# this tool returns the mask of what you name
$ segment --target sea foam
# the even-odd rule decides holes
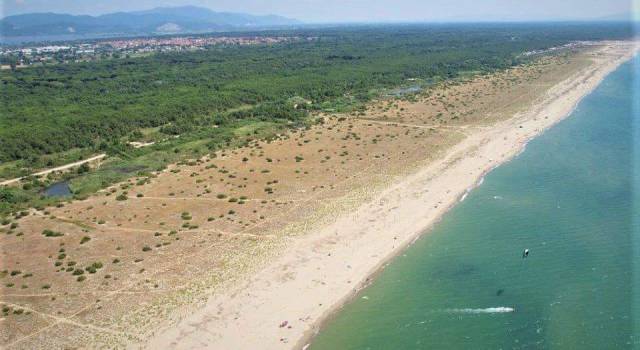
[[[489,308],[480,308],[472,309],[474,308],[451,309],[444,310],[449,313],[469,314],[502,313],[510,313],[515,311],[515,309],[510,307],[493,307]]]

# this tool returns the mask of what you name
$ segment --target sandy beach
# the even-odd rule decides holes
[[[521,152],[528,141],[571,113],[576,104],[637,49],[627,42],[582,42],[571,47],[539,56],[516,67],[444,81],[416,94],[379,98],[356,113],[317,113],[309,126],[289,129],[268,140],[253,139],[253,130],[246,129],[247,144],[169,165],[165,170],[130,178],[83,199],[44,208],[35,208],[1,228],[7,233],[0,236],[4,284],[0,285],[4,315],[0,320],[1,347],[9,349],[64,348],[285,349],[304,348],[331,317],[395,257],[479,185],[487,172]]]
[[[446,211],[465,198],[465,194],[479,184],[486,173],[515,156],[524,149],[528,141],[570,114],[580,100],[589,93],[611,72],[638,52],[638,44],[610,42],[593,52],[593,63],[552,88],[528,110],[518,112],[510,119],[498,122],[491,126],[481,126],[469,129],[464,139],[446,152],[442,157],[408,176],[398,179],[394,184],[377,194],[376,198],[352,211],[338,215],[333,223],[291,240],[287,248],[276,260],[234,288],[212,295],[202,308],[154,334],[143,347],[151,349],[163,348],[180,349],[304,349],[325,321],[359,290],[367,284],[380,269],[438,221]]]

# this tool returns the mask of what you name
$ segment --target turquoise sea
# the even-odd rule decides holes
[[[312,343],[311,349],[640,349],[640,124],[640,81],[640,59],[636,58],[613,73],[591,94],[582,101],[571,116],[531,142],[522,154],[488,174],[483,184],[446,215],[441,222],[389,265],[372,284],[329,321]],[[528,258],[521,257],[525,247],[531,251]]]

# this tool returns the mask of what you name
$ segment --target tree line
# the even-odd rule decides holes
[[[363,26],[283,32],[277,34],[317,37],[312,41],[260,46],[210,48],[205,51],[156,54],[147,57],[52,65],[0,72],[2,108],[0,112],[0,161],[4,162],[51,154],[75,148],[89,148],[113,142],[141,128],[161,126],[164,133],[175,135],[201,127],[208,122],[221,122],[229,118],[258,118],[262,120],[301,120],[309,111],[325,108],[348,95],[358,102],[365,102],[372,97],[371,91],[398,86],[410,79],[454,78],[466,71],[489,72],[521,63],[528,58],[518,56],[523,52],[556,46],[579,40],[619,39],[631,36],[633,31],[629,25],[612,23],[604,24],[527,24]],[[292,97],[309,103],[293,104]]]

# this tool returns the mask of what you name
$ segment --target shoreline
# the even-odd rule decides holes
[[[533,105],[530,109],[489,127],[476,130],[450,149],[445,156],[418,170],[380,192],[375,199],[340,217],[332,224],[294,240],[282,255],[239,287],[211,297],[204,307],[174,325],[160,331],[145,345],[149,348],[261,348],[296,349],[305,348],[327,321],[361,290],[366,287],[385,266],[435,225],[447,211],[463,200],[469,192],[480,185],[485,175],[500,165],[514,158],[523,151],[529,141],[573,113],[579,102],[599,85],[605,77],[631,58],[639,47],[610,42],[598,51],[601,56],[594,56],[594,63],[549,89],[544,98]]]

